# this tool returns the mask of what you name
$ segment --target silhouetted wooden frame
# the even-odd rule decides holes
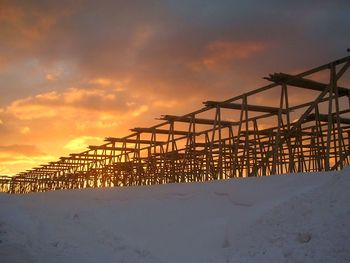
[[[350,125],[349,112],[350,90],[344,87],[339,87],[338,83],[350,66],[349,56],[295,75],[280,73],[275,73],[266,78],[271,84],[224,101],[206,101],[203,108],[182,116],[164,115],[160,118],[163,122],[148,128],[139,127],[131,130],[131,134],[122,138],[105,138],[106,143],[98,146],[89,146],[88,150],[65,157],[61,157],[58,161],[49,163],[18,174],[12,177],[0,176],[0,191],[10,193],[44,192],[50,190],[95,187],[106,187],[129,186],[189,182],[197,182],[237,177],[262,176],[285,173],[327,171],[342,169],[350,160]],[[288,94],[293,88],[306,89],[318,93],[314,100],[291,106]],[[253,95],[263,96],[272,89],[276,89],[280,94],[278,106],[260,105],[248,103]],[[315,74],[328,71],[329,83],[322,83],[311,79]],[[237,117],[236,120],[222,118],[224,110]],[[300,112],[299,117],[292,121],[290,115],[295,112]],[[259,122],[268,121],[270,127],[263,127]],[[339,102],[342,97],[348,97],[347,103]],[[213,113],[211,118],[201,116]],[[175,128],[181,124],[181,129]]]

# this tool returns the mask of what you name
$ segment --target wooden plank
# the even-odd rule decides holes
[[[102,159],[91,158],[75,157],[60,157],[60,160],[71,161],[93,161],[104,160]]]
[[[108,137],[104,140],[106,141],[113,142],[127,143],[134,144],[140,144],[157,145],[163,145],[168,142],[162,141],[157,141],[145,140],[141,140],[126,138],[120,138]]]
[[[69,155],[72,157],[74,158],[72,159],[83,158],[110,158],[111,156],[112,155],[102,154],[84,154],[74,153]]]
[[[280,109],[276,107],[264,106],[247,104],[247,105],[236,103],[225,102],[213,101],[207,101],[202,103],[209,107],[217,107],[229,109],[244,110],[260,112],[269,113],[278,114],[278,113]],[[283,109],[280,111],[285,114],[286,112],[287,111]]]
[[[104,145],[100,146],[89,146],[88,148],[91,150],[101,150],[118,151],[136,151],[136,149],[135,148],[125,147],[119,147],[107,146]]]
[[[179,116],[169,115],[164,115],[160,118],[163,120],[174,121],[181,122],[192,123],[208,125],[213,125],[217,122],[215,120],[211,119],[194,118],[188,117]],[[237,122],[226,121],[222,121],[220,122],[222,126],[234,126],[240,124]]]
[[[345,124],[350,124],[350,119],[348,118],[338,117],[334,117],[331,119],[334,123],[338,121],[340,122],[338,123]],[[316,117],[317,116],[313,113],[311,114],[309,114],[304,121],[304,123],[312,121],[315,121]],[[319,120],[323,122],[327,122],[329,121],[328,114],[319,114]]]
[[[194,133],[186,131],[172,130],[163,129],[149,128],[142,128],[139,127],[131,129],[132,132],[147,133],[165,134],[167,135],[169,134],[180,135],[185,136],[194,135]]]
[[[302,88],[319,91],[323,91],[327,89],[328,89],[329,85],[312,80],[295,76],[289,74],[281,73],[276,73],[271,75],[268,78],[264,78],[268,80],[276,83],[279,84],[285,83],[289,85],[297,87]],[[345,96],[350,94],[350,90],[346,88],[342,87],[338,87],[339,92],[339,96]]]

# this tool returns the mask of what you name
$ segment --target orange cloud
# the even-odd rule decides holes
[[[23,7],[7,5],[2,5],[0,12],[0,21],[5,28],[9,29],[2,32],[7,34],[1,38],[11,42],[10,44],[18,48],[25,49],[33,46],[42,40],[50,29],[56,23],[56,19],[54,16],[33,10],[27,10]],[[25,41],[15,41],[20,38],[27,40]]]
[[[47,73],[45,77],[48,81],[54,81],[58,79],[59,75],[60,74],[51,73]]]
[[[24,135],[29,133],[30,132],[30,128],[28,127],[22,127],[20,131],[23,135],[24,133]]]
[[[113,82],[113,80],[108,78],[98,78],[91,80],[90,83],[95,84],[97,84],[103,86],[110,86]]]
[[[45,154],[35,146],[33,145],[22,145],[14,144],[12,145],[4,145],[0,146],[0,153],[5,154],[22,154],[28,156],[39,156]]]
[[[74,115],[80,116],[87,113],[92,114],[110,112],[121,114],[131,113],[131,115],[137,116],[147,111],[147,107],[144,105],[140,105],[137,103],[131,104],[125,101],[133,98],[129,98],[127,94],[121,90],[97,88],[69,88],[60,92],[54,91],[41,94],[14,101],[7,107],[5,109],[6,113],[12,114],[17,118],[21,120],[29,120],[49,118],[60,116],[67,117]]]
[[[144,113],[148,111],[149,107],[146,105],[141,105],[141,106],[133,111],[132,112],[132,116],[137,117]]]
[[[162,100],[157,99],[153,102],[153,106],[159,108],[173,108],[180,104],[179,101],[175,100],[176,99]]]
[[[224,59],[244,59],[249,57],[255,54],[256,53],[266,49],[267,45],[265,43],[257,42],[246,42],[226,41],[215,41],[211,43],[210,43],[207,48],[209,52],[210,53],[211,53],[216,57]]]
[[[17,144],[11,145],[0,145],[0,173],[10,175],[17,173],[19,170],[23,170],[42,163],[55,160],[54,156],[48,154],[37,147],[33,145]]]
[[[5,160],[0,157],[0,173],[6,173],[6,175],[14,175],[20,171],[24,171],[24,170],[32,168],[41,164],[56,160],[56,157],[55,157],[51,155],[47,155],[30,157],[22,155],[17,155],[19,156],[12,156],[5,159]]]
[[[209,43],[206,47],[203,56],[198,60],[190,64],[192,68],[196,71],[200,71],[204,68],[209,69],[214,69],[223,65],[227,63],[231,63],[238,60],[242,61],[251,57],[261,52],[267,50],[268,46],[265,42],[243,41],[228,41],[218,40]]]
[[[64,148],[72,152],[78,152],[86,150],[89,145],[95,145],[102,144],[104,139],[105,138],[90,136],[82,136],[71,140],[62,148]]]
[[[53,108],[51,108],[46,105],[39,104],[35,102],[32,98],[28,98],[24,99],[15,101],[7,108],[7,112],[14,115],[15,116],[19,119],[22,120],[29,120],[36,119],[53,117],[57,114],[57,110]]]

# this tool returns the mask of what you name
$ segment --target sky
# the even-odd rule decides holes
[[[163,114],[181,115],[202,107],[202,102],[208,100],[224,100],[267,84],[262,78],[273,72],[298,72],[347,55],[346,49],[350,47],[350,0],[316,1],[268,1],[190,0],[106,1],[0,0],[0,174],[12,175],[40,164],[55,160],[72,152],[82,152],[88,144],[100,144],[105,137],[121,137],[127,135],[130,128],[150,126],[157,123],[156,118]]]

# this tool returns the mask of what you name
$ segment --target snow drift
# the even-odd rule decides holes
[[[8,263],[29,262],[49,263],[68,262],[136,262],[177,262],[328,262],[350,262],[350,170],[346,169],[341,172],[298,174],[197,183],[104,189],[63,190],[53,192],[22,195],[0,195],[0,262]]]

